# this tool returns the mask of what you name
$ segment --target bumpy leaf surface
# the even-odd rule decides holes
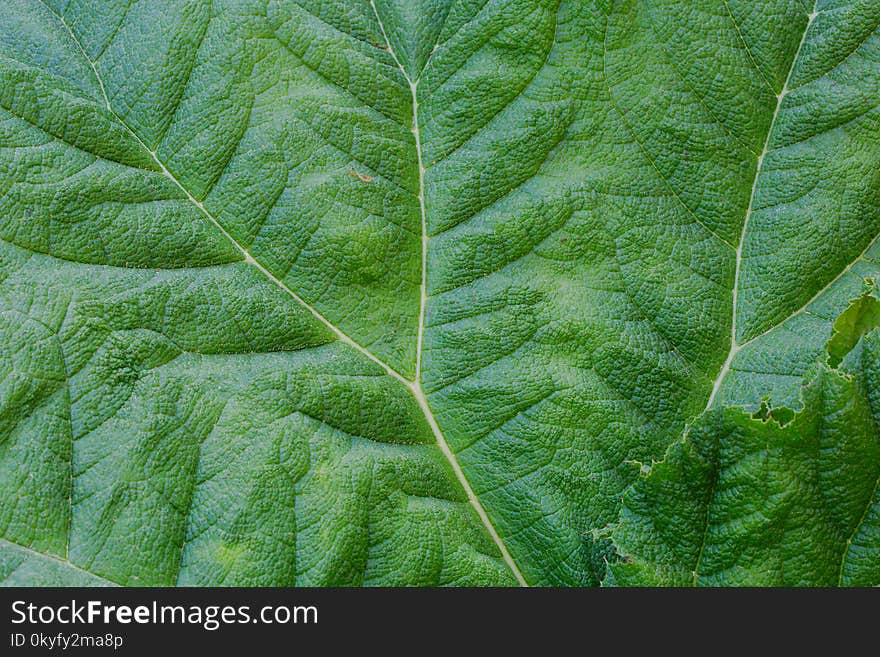
[[[596,584],[613,549],[599,530],[618,519],[621,494],[637,477],[630,463],[656,461],[705,407],[793,403],[805,372],[822,351],[834,321],[880,263],[880,0],[101,0],[4,0],[0,5],[0,574],[9,583],[431,585]]]
[[[608,583],[632,585],[872,586],[880,584],[880,343],[880,329],[871,331],[841,372],[819,363],[804,379],[801,410],[763,408],[757,415],[730,408],[709,410],[689,430],[684,441],[672,445],[664,461],[658,464],[624,496],[621,519],[613,534],[624,561],[611,565]]]

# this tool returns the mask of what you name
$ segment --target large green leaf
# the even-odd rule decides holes
[[[710,409],[689,429],[684,440],[672,445],[664,461],[656,465],[625,494],[620,522],[612,534],[624,560],[611,565],[608,582],[629,585],[688,585],[863,586],[880,584],[880,338],[880,329],[872,330],[840,371],[820,362],[805,376],[800,410],[763,407],[756,415],[734,408]],[[878,319],[873,307],[873,324]]]
[[[862,278],[880,272],[880,0],[713,0],[698,3],[663,0],[2,0],[0,14],[0,530],[3,571],[13,581],[81,582],[86,573],[120,584],[595,584],[612,547],[597,531],[618,518],[621,493],[637,478],[630,463],[657,460],[707,406],[789,404]]]

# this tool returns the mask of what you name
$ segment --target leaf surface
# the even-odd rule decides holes
[[[671,446],[663,462],[657,464],[625,494],[619,523],[612,535],[624,560],[610,566],[609,583],[646,586],[668,585],[831,586],[872,586],[880,582],[880,415],[880,333],[876,328],[866,336],[842,371],[821,363],[804,378],[801,410],[764,407],[758,415],[732,408],[708,410],[689,430],[684,440]]]
[[[630,462],[657,460],[707,406],[789,404],[863,278],[880,274],[880,5],[877,0],[762,1],[376,0],[6,0],[0,25],[0,529],[14,582],[46,565],[45,581],[78,581],[85,572],[116,584],[365,585],[586,585],[600,582],[613,547],[597,531],[618,519],[621,495],[636,477]]]

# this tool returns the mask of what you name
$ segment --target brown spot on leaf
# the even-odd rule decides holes
[[[349,168],[349,175],[359,180],[363,183],[373,183],[373,178],[368,175],[356,172],[353,168]]]

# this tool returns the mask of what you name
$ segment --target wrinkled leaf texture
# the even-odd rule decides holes
[[[873,0],[2,0],[0,14],[0,578],[7,584],[244,585],[596,585],[607,576],[615,583],[878,583],[876,335],[854,329],[824,355],[834,323],[880,269],[880,2]]]

